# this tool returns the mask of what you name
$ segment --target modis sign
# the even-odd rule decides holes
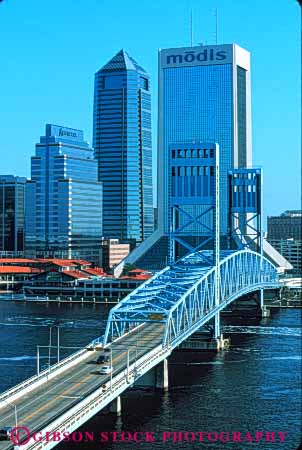
[[[161,50],[161,67],[164,68],[174,67],[191,66],[204,65],[221,64],[232,63],[233,58],[232,45],[224,45],[222,46],[205,46],[181,48]]]

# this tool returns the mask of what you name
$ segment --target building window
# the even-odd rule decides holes
[[[149,80],[147,78],[141,77],[141,86],[144,90],[149,91]]]

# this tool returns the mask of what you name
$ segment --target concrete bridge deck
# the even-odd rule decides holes
[[[47,424],[52,422],[95,390],[105,384],[110,390],[110,375],[101,375],[98,373],[102,366],[94,363],[100,353],[99,351],[87,352],[87,358],[73,366],[72,370],[68,370],[43,384],[12,403],[17,406],[18,425],[28,427],[31,432],[45,428]],[[113,373],[113,377],[127,368],[127,357],[128,349],[130,350],[129,355],[130,364],[134,362],[144,354],[148,348],[152,349],[158,346],[162,342],[163,325],[158,323],[147,323],[142,325],[139,329],[134,331],[107,347],[112,349]],[[14,410],[10,404],[0,409],[0,428],[7,426],[15,427],[15,421]],[[0,441],[0,450],[12,449],[14,445],[9,441]]]

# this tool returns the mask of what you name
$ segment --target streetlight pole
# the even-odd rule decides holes
[[[136,339],[135,346],[135,368],[137,364],[137,341]]]
[[[40,352],[39,345],[37,345],[37,375],[39,375],[40,371]]]
[[[59,329],[60,330],[59,326],[57,326],[57,362],[61,361],[60,360],[60,333]]]
[[[9,402],[6,400],[4,400],[5,404],[6,402],[8,406],[12,407],[13,411],[14,409],[15,422],[15,426],[17,429],[18,425],[17,412],[17,405],[15,403]]]
[[[50,326],[49,331],[49,344],[48,361],[48,368],[50,372],[51,353],[52,337],[52,326]]]
[[[110,374],[110,390],[112,390],[112,382],[113,368],[112,353],[112,349],[110,346],[110,365],[111,369]]]
[[[15,426],[17,429],[18,425],[17,412],[17,405],[15,404],[13,404],[14,408],[15,420]]]
[[[128,384],[129,382],[129,366],[130,354],[130,350],[128,347],[127,352],[127,365],[126,380]]]

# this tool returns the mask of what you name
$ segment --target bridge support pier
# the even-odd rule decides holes
[[[270,317],[270,309],[264,306],[261,311],[262,311],[262,316],[263,318],[267,318]]]
[[[264,291],[262,288],[260,291],[260,305],[262,312],[264,308]]]
[[[156,383],[155,385],[157,389],[169,390],[168,389],[168,360],[166,359],[156,366]]]
[[[228,347],[229,347],[230,343],[230,339],[228,338],[225,339],[223,336],[223,334],[222,334],[216,338],[217,347],[217,351],[219,351],[223,350]]]
[[[270,310],[265,306],[264,305],[264,291],[262,288],[260,291],[260,302],[261,314],[263,318],[267,318],[270,317]]]
[[[219,338],[220,334],[221,334],[220,327],[220,315],[219,311],[216,315],[215,313],[215,326],[214,324],[215,332],[214,330],[215,335],[215,339]]]
[[[114,413],[118,416],[121,416],[122,409],[121,400],[121,396],[118,396],[112,401],[109,407],[109,411],[112,413]]]

